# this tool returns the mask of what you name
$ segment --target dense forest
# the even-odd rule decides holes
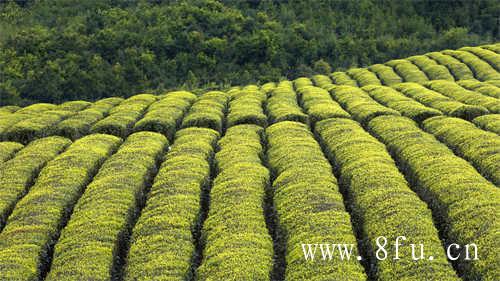
[[[129,96],[145,90],[160,91],[176,88],[202,89],[226,87],[232,85],[263,82],[319,73],[382,62],[392,59],[436,50],[494,42],[500,37],[499,25],[500,4],[497,0],[459,1],[410,0],[310,1],[261,1],[257,0],[237,1],[194,0],[190,1],[132,0],[22,0],[10,1],[0,0],[0,104],[28,104],[34,102],[61,102],[67,100],[92,100],[109,96]]]

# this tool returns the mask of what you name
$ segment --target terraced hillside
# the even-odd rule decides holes
[[[59,104],[36,104],[21,108],[7,105],[0,110],[0,280],[493,280],[500,279],[500,44],[436,52],[357,69],[289,81],[234,87],[225,92],[213,91],[198,96],[186,91],[169,92],[162,95],[140,94],[127,98],[108,98],[94,102],[76,101]],[[303,244],[352,243],[352,259],[322,259],[318,249],[316,260],[307,260]],[[425,258],[415,259],[410,243],[425,245]],[[385,259],[380,251],[381,236],[386,238]],[[401,236],[407,237],[398,250],[394,243]]]

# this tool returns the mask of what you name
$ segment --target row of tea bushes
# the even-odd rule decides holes
[[[380,64],[375,64],[370,66],[367,68],[377,75],[376,76],[380,79],[380,80],[383,85],[390,85],[399,83],[403,82],[402,78],[396,73],[392,67],[386,65]]]
[[[144,114],[150,105],[157,100],[156,96],[149,94],[139,94],[126,99],[117,106],[111,109],[108,116],[94,124],[91,128],[91,133],[103,133],[118,136],[124,138],[131,133],[134,125]]]
[[[455,79],[446,66],[440,65],[435,61],[424,55],[417,56],[413,56],[406,59],[411,62],[421,69],[430,80],[442,80],[455,81]]]
[[[448,261],[432,219],[432,215],[426,204],[412,191],[383,144],[366,132],[357,122],[347,119],[328,119],[317,123],[316,130],[332,162],[336,164],[340,175],[339,179],[352,203],[352,214],[360,227],[363,234],[364,247],[377,280],[409,280],[417,278],[421,280],[459,280]],[[388,241],[396,241],[398,236],[405,236],[407,240],[401,241],[406,245],[410,243],[417,244],[421,243],[425,245],[427,256],[431,255],[435,258],[430,262],[427,258],[416,261],[412,260],[411,248],[407,246],[401,247],[398,252],[400,260],[392,259],[396,254],[393,247],[387,247],[387,254],[390,258],[383,260],[377,260],[375,252],[378,248],[376,239],[381,236],[386,237]]]
[[[22,144],[15,142],[0,142],[0,165],[14,156],[16,152],[20,150],[24,147]]]
[[[308,123],[308,117],[302,110],[297,101],[297,95],[293,88],[293,83],[289,81],[282,81],[271,91],[269,93],[269,97],[267,103],[267,111],[270,117],[271,123],[275,123],[285,121],[295,121],[304,123]]]
[[[357,81],[357,83],[360,87],[368,85],[382,85],[376,74],[375,74],[368,69],[366,68],[352,68],[347,71],[347,72],[351,77]]]
[[[27,193],[34,182],[40,170],[45,166],[47,162],[53,159],[71,143],[68,139],[53,136],[36,140],[27,145],[21,150],[14,155],[16,156],[4,163],[0,167],[0,230],[2,229],[7,219],[17,202]]]
[[[484,61],[479,58],[473,54],[465,51],[450,50],[446,50],[441,53],[452,56],[467,65],[471,69],[474,74],[475,78],[481,81],[500,79],[500,73],[494,69],[491,65]]]
[[[474,75],[470,68],[459,60],[451,56],[444,54],[440,52],[432,52],[424,55],[436,61],[439,64],[447,67],[450,72],[454,77],[455,80],[474,79]]]
[[[455,151],[459,155],[473,163],[480,173],[484,175],[492,181],[496,185],[500,186],[500,136],[494,133],[488,132],[478,128],[472,123],[461,119],[441,116],[429,119],[423,122],[422,126],[426,131],[431,133]]]
[[[263,207],[266,189],[269,185],[270,177],[269,171],[262,163],[261,157],[263,150],[261,143],[262,128],[253,124],[233,126],[227,130],[226,134],[219,142],[220,150],[216,153],[215,157],[219,172],[216,177],[210,195],[210,209],[206,220],[203,226],[203,239],[205,246],[202,263],[198,270],[198,280],[245,280],[264,281],[269,279],[273,266],[273,243],[266,226]]]
[[[425,83],[429,80],[425,73],[421,71],[418,67],[409,61],[401,59],[393,60],[385,63],[385,65],[391,66],[394,70],[403,80],[405,82]]]
[[[500,113],[500,100],[492,97],[482,95],[476,92],[471,91],[467,90],[455,83],[441,80],[437,80],[424,84],[428,88],[441,94],[463,103],[471,105],[480,106],[486,108],[489,112],[494,113]]]
[[[210,91],[198,98],[189,111],[182,123],[182,127],[191,127],[193,126],[210,128],[221,133],[224,127],[224,117],[227,110],[229,99],[229,95],[223,92],[217,91]]]
[[[345,85],[354,87],[358,87],[356,80],[352,79],[347,73],[343,72],[334,72],[330,74],[330,78],[332,79],[333,83],[333,84],[340,85]]]
[[[443,115],[439,110],[426,106],[418,102],[413,99],[408,97],[392,88],[384,86],[366,86],[361,89],[367,92],[370,96],[372,98],[379,103],[385,106],[398,111],[404,116],[408,117],[416,121],[421,121],[433,116]]]
[[[13,113],[20,109],[21,109],[21,107],[12,105],[7,105],[9,106],[1,106],[0,109],[0,116],[8,115]]]
[[[298,93],[300,102],[303,107],[308,115],[310,120],[314,123],[324,119],[337,117],[344,118],[351,118],[350,114],[345,111],[339,104],[332,99],[328,91],[324,89],[312,86],[297,88]]]
[[[373,118],[380,115],[401,115],[398,111],[392,109],[384,106],[380,104],[374,100],[365,92],[361,89],[356,87],[346,86],[339,86],[331,89],[330,92],[332,97],[344,108],[350,113],[355,120],[363,124],[367,122]]]
[[[77,139],[89,134],[91,126],[108,115],[109,111],[123,101],[123,98],[113,97],[115,98],[108,98],[99,100],[92,104],[92,105],[70,117],[57,124],[56,128],[54,130],[55,134],[63,136],[69,138],[73,140]]]
[[[60,230],[69,216],[74,205],[102,163],[116,148],[122,142],[118,137],[107,135],[95,134],[77,140],[64,152],[48,163],[41,171],[35,183],[27,194],[17,204],[9,217],[3,230],[0,235],[0,280],[41,280],[41,274],[46,271],[50,261],[50,254],[53,245],[59,235]]]
[[[495,133],[499,135],[500,135],[500,114],[490,114],[486,115],[480,116],[472,120],[473,123],[485,130],[487,130]]]
[[[164,136],[158,133],[150,132],[139,132],[130,135],[120,147],[118,151],[106,160],[93,180],[87,187],[75,207],[68,223],[62,231],[55,248],[51,268],[45,280],[113,280],[119,277],[121,266],[124,261],[124,250],[138,205],[145,193],[148,184],[156,170],[156,164],[169,141]]]
[[[328,76],[320,74],[318,74],[311,77],[314,85],[320,88],[324,88],[331,87],[333,84],[331,80]]]
[[[446,245],[453,243],[460,245],[461,256],[456,262],[459,272],[464,275],[466,280],[500,280],[500,268],[498,267],[499,253],[496,246],[498,242],[498,234],[500,230],[500,221],[498,215],[500,196],[500,189],[484,178],[465,160],[457,156],[447,147],[429,134],[421,130],[416,123],[406,117],[386,116],[381,116],[372,120],[368,125],[369,129],[385,144],[419,194],[428,204],[431,208],[437,221],[438,226],[446,239]],[[464,250],[466,245],[476,243],[479,253],[479,260],[466,260]],[[471,249],[471,257],[474,258],[474,253]]]
[[[464,47],[458,50],[461,51],[466,51],[471,53],[490,64],[495,70],[500,71],[500,55],[497,53],[493,51],[479,47]]]
[[[500,99],[500,88],[486,82],[481,82],[477,80],[460,80],[462,81],[457,81],[457,84],[464,88],[468,90],[474,91],[481,94],[499,99]]]
[[[197,97],[197,96],[189,92],[183,91],[176,91],[174,92],[170,92],[162,96],[161,100],[154,103],[149,106],[143,118],[138,121],[134,126],[134,131],[151,131],[161,133],[166,136],[169,140],[173,140],[174,135],[176,130],[180,125],[182,119]]]
[[[450,98],[416,83],[401,83],[393,86],[394,89],[415,100],[429,107],[434,108],[439,110],[448,116],[457,117],[469,120],[482,115],[489,113],[487,109],[481,106],[468,105]]]
[[[273,183],[274,203],[280,227],[283,231],[286,242],[286,261],[285,280],[313,280],[320,277],[324,280],[365,280],[366,276],[363,266],[357,261],[358,251],[355,245],[352,250],[353,257],[349,260],[322,260],[318,256],[314,261],[305,260],[301,243],[334,243],[339,240],[343,243],[356,245],[356,239],[351,224],[350,217],[343,204],[343,198],[338,189],[336,178],[332,175],[332,168],[308,127],[302,123],[286,121],[274,124],[266,129],[268,145],[268,158],[270,166],[277,177]]]
[[[230,96],[229,108],[227,118],[227,127],[229,127],[240,124],[254,124],[265,127],[267,124],[267,117],[263,110],[268,96],[257,88],[248,86],[243,89],[233,89],[228,92]]]
[[[192,232],[200,220],[200,196],[207,191],[210,182],[211,166],[214,150],[219,133],[211,129],[194,127],[179,130],[176,134],[174,142],[164,161],[161,165],[147,198],[145,206],[133,229],[124,280],[144,281],[155,280],[166,280],[170,279],[183,280],[191,276],[191,264],[195,249]]]

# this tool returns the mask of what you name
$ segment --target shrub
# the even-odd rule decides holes
[[[438,64],[443,65],[449,69],[450,73],[454,76],[455,80],[474,79],[474,75],[468,66],[455,58],[451,56],[438,52],[432,52],[424,55],[436,61]]]
[[[285,280],[312,280],[319,277],[324,280],[343,280],[347,276],[353,280],[365,280],[366,276],[363,268],[356,259],[344,260],[340,262],[324,261],[317,259],[313,262],[305,260],[300,243],[331,243],[331,241],[340,241],[356,245],[356,238],[353,233],[349,215],[345,210],[342,196],[338,190],[337,182],[332,173],[332,168],[306,125],[296,122],[287,121],[274,124],[266,129],[268,145],[268,154],[269,164],[276,176],[273,183],[274,203],[280,227],[286,240],[286,263]],[[352,255],[358,256],[357,247],[353,247]]]
[[[344,85],[356,87],[358,86],[357,82],[350,77],[347,73],[343,72],[334,72],[330,74],[330,78],[332,79],[333,83],[333,84],[340,85]]]
[[[53,110],[49,110],[34,116],[30,118],[26,118],[16,123],[8,128],[3,134],[3,138],[9,140],[15,141],[23,143],[28,143],[33,140],[36,139],[52,135],[54,133],[56,125],[65,119],[75,114],[75,113],[71,111]]]
[[[438,141],[431,135],[423,131],[411,120],[403,117],[389,116],[381,116],[371,120],[368,126],[371,130],[381,141],[385,143],[392,155],[399,163],[401,168],[413,184],[419,194],[430,206],[441,230],[446,240],[446,245],[456,243],[462,246],[468,244],[475,243],[479,250],[480,260],[467,261],[463,258],[465,254],[461,253],[462,258],[456,261],[459,272],[468,280],[500,280],[500,268],[496,265],[499,258],[497,248],[491,244],[496,243],[500,226],[500,221],[497,216],[500,199],[500,190],[484,178],[466,161],[458,157],[443,144]]]
[[[424,85],[429,88],[446,96],[466,104],[472,105],[481,106],[487,109],[492,113],[500,113],[500,100],[471,91],[465,89],[459,85],[453,82],[445,81],[439,80],[441,81],[432,81]]]
[[[424,129],[446,144],[459,155],[471,162],[477,169],[480,173],[491,179],[494,184],[500,186],[500,137],[496,134],[479,129],[474,124],[464,120],[450,117],[442,116],[428,119],[422,124]]]
[[[381,83],[376,74],[365,68],[352,68],[347,71],[347,75],[348,74],[356,80],[358,85],[361,87],[367,85],[381,85]]]
[[[500,54],[500,44],[491,44],[487,45],[482,45],[481,48],[492,51],[498,54],[499,52]]]
[[[109,115],[92,126],[90,132],[93,133],[103,133],[118,136],[123,138],[131,133],[134,125],[143,115],[148,107],[156,100],[155,96],[148,94],[139,94],[131,97],[125,100],[115,107],[110,110]]]
[[[168,142],[163,135],[153,132],[138,132],[129,136],[116,153],[106,160],[93,180],[87,187],[75,207],[67,226],[63,229],[55,247],[51,268],[46,280],[111,280],[117,278],[121,270],[120,266],[124,257],[120,254],[126,244],[136,211],[146,191],[146,187],[156,170],[156,164]]]
[[[325,146],[332,163],[336,163],[340,176],[339,180],[352,203],[352,213],[363,234],[363,245],[374,271],[375,280],[410,280],[416,278],[423,280],[460,280],[448,262],[437,231],[433,224],[432,215],[426,204],[412,191],[383,144],[369,134],[357,122],[346,119],[328,119],[317,123],[316,130]],[[375,252],[377,248],[376,238],[383,236],[390,241],[396,241],[398,236],[404,236],[408,239],[404,243],[424,244],[427,250],[426,255],[435,257],[431,263],[428,259],[416,261],[411,260],[411,249],[407,246],[400,248],[399,254],[402,260],[395,260],[391,258],[381,261],[376,259]],[[388,256],[393,257],[395,252],[392,246],[388,251]]]
[[[36,140],[27,145],[11,159],[0,166],[0,186],[3,186],[0,190],[0,230],[2,229],[9,215],[16,204],[29,190],[34,183],[39,172],[46,163],[54,158],[68,146],[72,142],[67,139],[60,137],[54,136]]]
[[[340,86],[333,88],[330,92],[334,99],[344,108],[351,114],[353,118],[359,122],[364,123],[377,116],[382,115],[401,115],[396,111],[386,107],[378,103],[372,99],[369,95],[359,88],[355,87],[347,86]]]
[[[266,83],[261,86],[260,90],[266,94],[266,95],[276,87],[276,83],[272,82],[267,82],[269,83]]]
[[[207,191],[211,172],[211,161],[214,151],[214,147],[219,135],[216,131],[206,128],[197,128],[193,127],[178,131],[174,142],[159,170],[140,216],[133,230],[124,280],[165,280],[170,278],[180,280],[186,279],[190,274],[191,261],[195,247],[193,240],[192,231],[199,222],[201,192]]]
[[[203,260],[198,270],[199,280],[269,280],[273,265],[273,243],[266,226],[263,208],[266,188],[269,184],[270,176],[269,171],[262,165],[260,157],[263,152],[261,141],[262,128],[255,125],[238,125],[228,129],[225,136],[219,141],[220,150],[215,157],[219,172],[215,179],[210,194],[210,210],[203,226],[203,239],[206,246],[203,256]]]
[[[369,66],[368,69],[375,73],[378,78],[379,78],[383,85],[390,85],[403,82],[402,78],[395,72],[394,72],[393,68],[382,64],[376,64]]]
[[[46,111],[53,110],[57,110],[58,108],[58,106],[53,104],[45,103],[36,103],[38,104],[33,104],[20,109],[16,111],[16,113],[29,114],[40,113]]]
[[[182,118],[184,117],[186,113],[197,98],[197,96],[192,93],[184,91],[176,91],[165,94],[158,102],[153,103],[148,109],[143,118],[136,123],[133,129],[135,131],[149,131],[158,132],[164,134],[169,140],[173,139],[176,129],[180,126]]]
[[[461,81],[457,81],[457,84],[464,88],[468,90],[477,92],[481,94],[499,99],[500,99],[500,88],[489,83],[485,82],[481,82],[477,80],[459,80]]]
[[[443,53],[452,56],[456,58],[462,62],[468,65],[474,74],[477,79],[482,81],[496,79],[500,79],[500,73],[497,71],[490,65],[473,54],[465,51],[446,50],[441,52]]]
[[[336,117],[349,118],[351,117],[337,102],[333,101],[330,95],[327,90],[312,86],[304,87],[297,90],[300,102],[308,115],[310,119],[313,123],[324,119]]]
[[[77,140],[67,150],[48,163],[42,170],[35,183],[27,194],[17,203],[4,228],[0,235],[0,280],[37,280],[41,278],[40,274],[47,269],[50,258],[49,254],[55,241],[58,237],[59,233],[74,205],[93,176],[97,171],[100,165],[115,149],[122,140],[113,136],[96,134]]]
[[[270,117],[271,122],[274,123],[285,121],[295,121],[304,123],[308,123],[308,118],[306,114],[303,113],[301,108],[298,104],[297,99],[297,95],[293,89],[292,83],[288,81],[283,81],[278,84],[278,86],[271,91],[269,97],[267,101],[267,110]]]
[[[22,107],[16,106],[12,106],[13,105],[9,106],[4,106],[0,107],[0,116],[4,115],[5,114],[10,114],[15,112],[21,108]]]
[[[23,145],[19,143],[13,142],[0,142],[0,165],[14,156],[16,152],[17,152],[23,148]]]
[[[464,47],[458,50],[461,51],[466,51],[471,53],[483,60],[492,66],[496,71],[500,71],[500,55],[496,53],[493,51],[489,50],[479,47]]]
[[[420,70],[416,65],[407,60],[397,59],[399,60],[392,60],[384,64],[393,67],[394,71],[402,78],[404,82],[410,82],[423,83],[429,80],[425,73]]]
[[[57,110],[70,111],[77,112],[85,109],[92,105],[93,104],[87,101],[69,101],[67,102],[66,102],[57,106]]]
[[[229,105],[227,120],[227,126],[230,127],[239,124],[254,124],[265,127],[267,124],[267,117],[264,113],[263,106],[268,96],[263,92],[251,88],[247,89],[229,91],[231,98]]]
[[[404,116],[408,117],[418,122],[426,119],[433,116],[443,115],[439,110],[432,108],[426,106],[389,87],[381,86],[366,86],[361,89],[367,93],[375,100],[381,104],[390,108],[398,111]]]
[[[489,115],[485,115],[477,117],[472,120],[472,122],[483,129],[496,133],[496,134],[500,135],[500,114],[487,114]]]
[[[470,120],[476,117],[489,113],[485,107],[468,105],[445,96],[437,92],[431,90],[421,85],[414,83],[401,83],[393,86],[393,88],[399,91],[409,97],[425,105],[439,110],[445,114],[445,115],[462,118]]]
[[[204,94],[195,102],[182,122],[182,127],[194,127],[192,126],[210,128],[221,133],[224,125],[224,117],[227,110],[229,99],[229,95],[223,92],[217,91],[212,91]]]
[[[442,80],[455,81],[453,75],[449,72],[448,68],[442,65],[437,64],[435,61],[424,55],[420,55],[418,56],[413,56],[406,59],[411,62],[423,71],[430,80]]]
[[[303,87],[312,86],[313,84],[313,83],[309,78],[305,77],[301,77],[294,80],[293,83],[294,84],[296,89],[299,89]]]
[[[333,84],[330,78],[326,75],[317,74],[319,75],[313,75],[312,79],[315,85],[316,86],[322,88],[327,87]]]
[[[97,122],[102,119],[108,114],[111,109],[123,101],[123,98],[108,98],[97,101],[87,108],[81,111],[57,124],[54,130],[54,134],[60,135],[69,138],[73,140],[77,139],[89,134],[91,126]]]

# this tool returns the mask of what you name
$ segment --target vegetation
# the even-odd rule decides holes
[[[141,0],[131,1],[104,0],[100,1],[57,0],[48,1],[14,0],[0,2],[0,23],[3,27],[0,36],[0,72],[3,78],[0,84],[0,104],[26,104],[36,102],[61,102],[67,100],[95,100],[110,96],[127,97],[150,89],[195,88],[224,88],[229,84],[238,85],[261,82],[276,81],[282,77],[292,79],[314,73],[328,74],[333,69],[359,67],[426,52],[494,42],[500,35],[497,22],[498,6],[495,0],[467,1],[384,1],[374,0],[352,1],[216,1],[212,0],[174,1]]]

